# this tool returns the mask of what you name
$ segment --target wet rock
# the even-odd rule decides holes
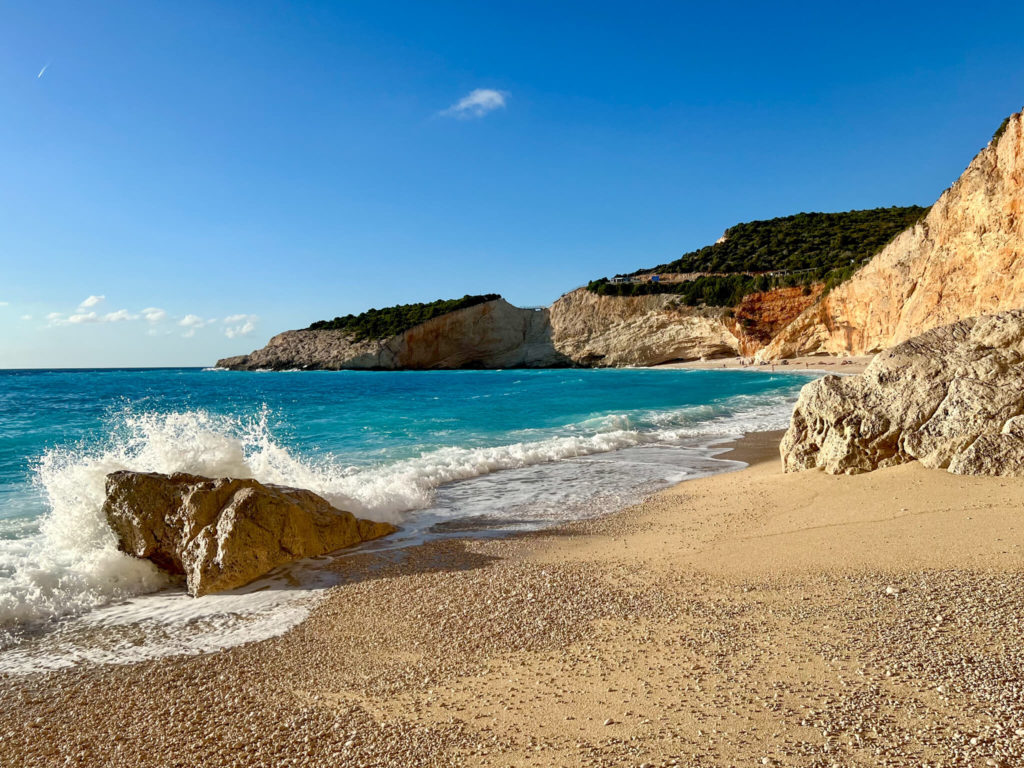
[[[197,596],[242,586],[279,566],[306,557],[320,555],[386,535],[396,530],[393,525],[358,519],[351,513],[334,508],[326,500],[311,491],[263,484],[251,479],[214,479],[182,473],[170,475],[121,471],[108,475],[104,513],[125,553],[149,559],[164,570],[185,576],[189,592]]]

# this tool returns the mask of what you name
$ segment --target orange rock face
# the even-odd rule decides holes
[[[770,343],[778,333],[786,327],[804,311],[818,300],[823,290],[823,284],[817,284],[808,289],[801,287],[789,287],[747,295],[734,311],[730,329],[738,339],[740,352],[746,356],[752,355]]]
[[[1001,137],[993,141],[977,155],[959,179],[939,199],[922,221],[899,235],[850,280],[802,313],[759,354],[765,360],[819,352],[865,354],[889,348],[929,329],[970,317],[1024,306],[1024,113],[1011,116]]]

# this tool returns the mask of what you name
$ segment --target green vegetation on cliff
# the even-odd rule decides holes
[[[1009,125],[1010,120],[1015,115],[1009,115],[1004,119],[993,134],[992,141],[997,142],[1002,136],[1005,132]]]
[[[604,278],[590,282],[588,289],[601,295],[642,295],[656,293],[678,294],[684,303],[731,306],[739,303],[746,294],[778,287],[823,282],[830,288],[844,281],[899,233],[919,220],[929,210],[917,205],[835,213],[802,213],[792,216],[742,223],[728,229],[720,242],[689,253],[669,263],[631,273],[630,277],[644,273],[716,273],[680,283],[613,283]]]
[[[349,332],[357,341],[388,338],[441,315],[502,298],[497,293],[484,295],[467,295],[459,299],[439,300],[427,303],[417,303],[400,305],[379,309],[370,309],[358,315],[351,314],[328,321],[318,321],[311,324],[307,330],[339,330]]]

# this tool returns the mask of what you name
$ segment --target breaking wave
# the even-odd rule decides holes
[[[427,451],[416,457],[373,466],[354,466],[330,455],[314,458],[298,456],[271,435],[266,408],[249,418],[237,418],[196,410],[165,413],[121,411],[112,419],[107,435],[98,442],[48,450],[35,465],[35,485],[48,507],[30,535],[0,538],[0,649],[4,646],[4,629],[57,617],[84,613],[103,604],[167,587],[169,579],[150,563],[121,553],[102,512],[107,474],[119,470],[239,477],[311,489],[336,506],[373,519],[401,522],[409,511],[429,507],[439,486],[496,472],[649,444],[671,444],[698,435],[734,435],[783,426],[787,417],[784,398],[777,395],[737,396],[719,404],[695,406],[672,411],[635,412],[597,417],[560,429],[557,435],[539,430],[514,433],[509,444],[486,447],[447,447]]]

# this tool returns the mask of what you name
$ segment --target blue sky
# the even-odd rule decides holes
[[[351,2],[31,2],[0,2],[0,367],[204,364],[260,346],[275,332],[373,306],[495,291],[522,305],[543,304],[594,277],[662,262],[712,241],[735,222],[800,212],[932,202],[986,142],[1002,118],[1024,104],[1024,3],[963,3]]]

